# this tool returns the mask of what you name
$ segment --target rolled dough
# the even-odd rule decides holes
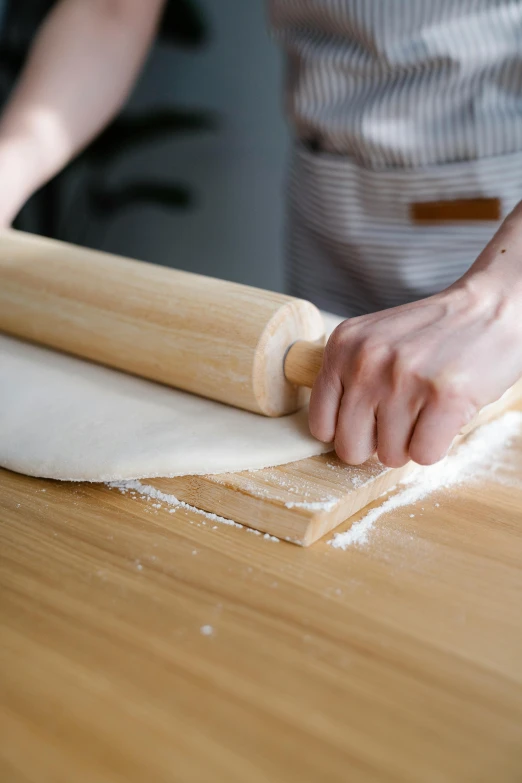
[[[331,448],[313,439],[308,432],[307,409],[280,419],[271,419],[201,398],[0,334],[0,465],[17,472],[54,479],[78,481],[102,481],[225,472],[261,468],[301,459],[327,451]],[[343,319],[325,315],[328,333]]]

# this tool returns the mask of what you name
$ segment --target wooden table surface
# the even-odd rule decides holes
[[[47,783],[193,781],[197,783],[303,783],[393,781],[400,783],[513,783],[522,781],[522,489],[492,481],[437,494],[379,519],[366,547],[335,550],[322,541],[307,550],[212,522],[180,508],[173,514],[149,501],[100,486],[57,484],[3,472],[0,476],[0,781]],[[512,473],[522,471],[522,443],[512,453]]]

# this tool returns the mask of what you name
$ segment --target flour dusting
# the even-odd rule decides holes
[[[435,465],[424,467],[418,466],[399,484],[406,487],[377,507],[372,509],[346,532],[335,534],[328,544],[335,548],[346,549],[352,545],[362,546],[367,543],[371,529],[380,517],[398,508],[407,506],[425,498],[435,491],[452,487],[467,482],[487,478],[494,478],[504,482],[505,478],[495,476],[502,466],[501,458],[503,453],[511,444],[514,437],[522,435],[522,412],[509,411],[500,418],[480,427],[474,432],[452,453]]]
[[[278,542],[281,540],[278,538],[268,533],[266,533],[262,536],[265,540],[269,540],[273,542]]]
[[[232,520],[202,510],[181,501],[173,495],[164,493],[150,485],[146,485],[137,480],[129,480],[125,481],[120,481],[108,482],[108,486],[118,489],[123,495],[130,491],[135,491],[140,495],[161,501],[174,508],[170,509],[168,513],[174,513],[176,508],[182,508],[204,517],[210,520],[242,529],[243,525]],[[151,505],[155,508],[161,508],[161,504],[157,503]]]
[[[137,494],[162,502],[157,502],[151,504],[154,509],[162,509],[162,503],[172,507],[166,510],[172,514],[179,508],[181,508],[204,517],[209,520],[238,528],[243,528],[244,526],[237,522],[197,508],[183,501],[181,501],[174,495],[165,493],[153,486],[144,484],[138,480],[128,480],[124,481],[118,481],[108,482],[107,486],[117,489],[123,494],[131,493],[131,497]],[[265,533],[263,539],[278,543],[280,539],[275,536]],[[247,531],[261,536],[261,532],[247,527]],[[213,526],[213,530],[217,529],[217,526]]]
[[[285,507],[289,509],[297,508],[314,512],[315,511],[324,511],[326,512],[332,510],[334,506],[338,503],[339,498],[328,498],[324,500],[313,502],[296,502],[290,501],[285,503]]]

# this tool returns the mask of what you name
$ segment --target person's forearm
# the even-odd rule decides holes
[[[499,301],[516,299],[522,301],[522,202],[520,202],[502,224],[494,236],[465,275],[457,282],[456,287],[462,286],[469,290],[475,291],[478,297],[482,298],[490,294],[493,299]]]
[[[9,224],[28,197],[54,175],[110,121],[122,106],[133,84],[150,45],[164,0],[61,0],[47,17],[34,42],[25,67],[0,120],[0,226]]]

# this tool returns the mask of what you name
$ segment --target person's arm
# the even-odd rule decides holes
[[[22,74],[0,118],[0,227],[9,225],[29,196],[50,179],[112,119],[126,100],[151,43],[165,0],[60,0],[47,17],[37,34]]]
[[[415,303],[345,321],[334,332],[327,345],[323,367],[313,388],[310,407],[310,428],[313,435],[325,442],[334,442],[338,456],[349,464],[360,464],[376,452],[384,464],[396,468],[411,459],[421,464],[431,464],[443,457],[461,428],[485,405],[497,399],[522,376],[522,201],[507,219],[470,269],[457,283],[441,293]]]

